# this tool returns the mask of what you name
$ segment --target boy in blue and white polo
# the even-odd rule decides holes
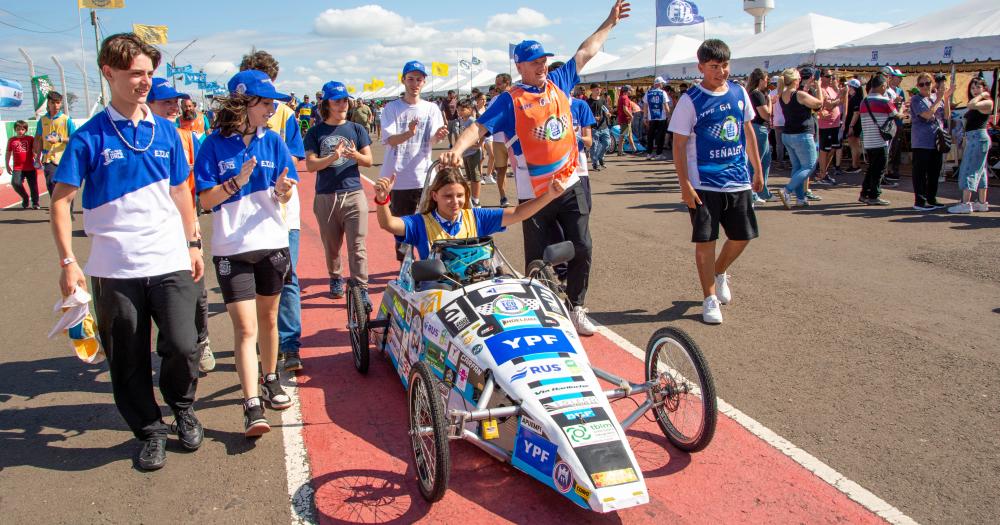
[[[293,403],[281,386],[276,372],[278,345],[277,317],[281,292],[290,275],[289,237],[281,206],[290,200],[297,178],[294,161],[282,137],[265,126],[275,110],[274,101],[290,100],[289,96],[277,92],[267,74],[257,70],[245,70],[235,75],[228,83],[230,95],[221,103],[215,119],[213,132],[206,138],[195,161],[196,188],[202,206],[213,210],[212,253],[222,294],[234,326],[236,362],[244,396],[245,436],[256,437],[271,430],[262,409],[265,402],[278,411],[289,408]],[[264,377],[259,385],[257,343]]]
[[[757,222],[751,205],[752,191],[760,191],[763,186],[763,178],[755,135],[751,126],[754,112],[749,95],[740,85],[728,81],[730,50],[722,40],[709,39],[698,48],[699,71],[705,76],[703,82],[690,88],[681,96],[671,118],[669,129],[674,135],[673,152],[683,201],[687,204],[693,225],[692,242],[696,243],[696,263],[704,295],[703,321],[715,325],[722,322],[720,304],[728,304],[732,299],[726,271],[742,252],[750,240],[758,236]],[[714,250],[721,223],[728,238],[717,258]],[[754,168],[752,184],[747,163],[748,157]]]
[[[200,446],[204,432],[192,409],[197,383],[199,357],[194,315],[198,292],[195,282],[203,273],[201,247],[196,235],[194,205],[187,183],[189,168],[179,136],[172,122],[154,115],[145,104],[153,73],[161,58],[158,51],[130,33],[109,36],[104,42],[97,61],[111,88],[112,103],[73,133],[55,176],[55,188],[51,211],[54,235],[64,270],[59,282],[64,295],[69,295],[78,287],[85,287],[84,273],[92,277],[93,297],[100,338],[108,360],[115,402],[132,433],[144,443],[136,462],[145,471],[163,467],[168,427],[164,424],[153,392],[150,342],[153,319],[158,327],[157,353],[161,356],[160,391],[175,415],[177,429],[182,445],[192,451]],[[82,273],[73,254],[69,206],[82,184],[84,228],[93,245],[85,268]]]

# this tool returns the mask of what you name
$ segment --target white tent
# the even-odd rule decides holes
[[[912,65],[987,62],[1000,62],[1000,0],[971,0],[957,6],[950,6],[945,9],[845,43],[833,49],[824,49],[817,53],[817,63],[821,65],[840,66]]]
[[[730,44],[732,55],[730,72],[734,76],[746,76],[755,68],[759,67],[768,72],[773,72],[807,63],[813,63],[818,50],[832,47],[871,34],[888,27],[886,23],[857,23],[811,13],[792,20],[781,26]],[[681,63],[671,64],[664,68],[664,73],[671,78],[687,78],[700,77],[695,59]]]
[[[605,59],[600,63],[594,64],[600,54],[587,64],[580,75],[582,82],[592,82],[613,81],[652,76],[654,72],[654,64],[653,60],[654,46],[650,45],[631,56],[619,59]],[[655,50],[657,54],[656,65],[656,73],[660,74],[663,66],[673,63],[691,61],[702,41],[681,35],[673,35],[660,41]]]

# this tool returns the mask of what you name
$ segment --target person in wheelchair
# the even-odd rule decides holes
[[[420,213],[401,217],[393,216],[389,208],[390,194],[396,177],[378,179],[375,185],[375,201],[379,226],[384,230],[393,234],[399,241],[416,247],[420,259],[430,258],[435,250],[458,281],[475,280],[492,274],[493,244],[486,237],[529,218],[563,193],[565,186],[557,179],[553,179],[546,193],[539,197],[512,208],[471,208],[469,183],[458,168],[445,167],[438,172],[428,190],[428,196],[420,207]],[[470,240],[465,242],[440,242],[460,239]]]

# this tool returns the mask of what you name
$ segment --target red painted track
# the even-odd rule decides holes
[[[502,464],[468,443],[453,441],[450,489],[442,501],[430,506],[420,497],[411,465],[405,396],[401,383],[382,354],[374,351],[368,376],[362,376],[354,369],[345,322],[344,301],[329,299],[322,246],[311,207],[315,174],[301,172],[302,230],[298,271],[302,287],[304,373],[299,376],[301,407],[304,421],[303,434],[310,462],[318,513],[323,523],[409,523],[419,520],[458,523],[462,521],[536,523],[654,523],[874,523],[882,520],[722,414],[714,440],[706,450],[691,456],[670,446],[655,423],[641,418],[627,433],[647,482],[651,503],[606,516],[586,511],[508,465]],[[372,302],[378,306],[384,285],[398,271],[390,236],[378,229],[374,213],[369,216],[368,252]],[[642,362],[598,334],[583,341],[594,364],[630,378],[642,378]],[[616,404],[620,418],[635,406],[625,400]]]

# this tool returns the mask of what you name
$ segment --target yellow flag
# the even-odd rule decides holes
[[[369,83],[364,83],[363,86],[363,91],[368,92],[374,91]]]
[[[168,27],[164,25],[153,25],[137,24],[133,23],[133,32],[148,44],[166,44]]]
[[[125,0],[78,0],[78,8],[103,9],[116,9],[125,7]]]
[[[445,63],[432,62],[431,67],[433,76],[441,77],[445,77],[449,76],[449,65]]]
[[[379,79],[373,77],[371,85],[372,85],[373,90],[377,90],[382,88],[385,87],[385,83]]]
[[[403,76],[401,72],[398,76],[399,83],[402,84],[403,82]]]
[[[347,92],[351,94],[355,93],[356,91],[355,87],[350,85],[348,86],[347,87]]]

